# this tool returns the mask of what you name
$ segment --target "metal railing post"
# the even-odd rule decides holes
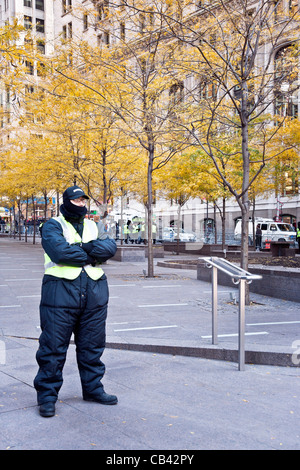
[[[241,371],[245,370],[245,302],[246,284],[246,280],[242,279],[240,279],[239,288],[239,370]]]
[[[234,284],[239,284],[239,336],[238,340],[239,344],[238,357],[239,370],[245,370],[245,307],[246,285],[250,283],[255,279],[261,279],[262,275],[252,274],[222,258],[210,257],[212,258],[203,258],[208,268],[213,268],[212,271],[212,344],[218,344],[217,323],[217,303],[218,299],[217,297],[218,269],[231,277]]]
[[[217,313],[218,291],[218,276],[217,267],[213,266],[212,271],[212,344],[215,344],[214,345],[218,344],[217,323]]]

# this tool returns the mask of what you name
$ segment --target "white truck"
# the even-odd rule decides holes
[[[290,223],[275,221],[273,219],[261,218],[254,218],[254,233],[259,223],[262,231],[262,247],[265,247],[267,241],[284,241],[288,242],[292,245],[294,245],[296,241],[296,232],[294,226]],[[241,225],[242,221],[240,218],[237,222],[234,233],[235,240],[241,240]],[[249,219],[249,244],[253,245],[253,221]]]

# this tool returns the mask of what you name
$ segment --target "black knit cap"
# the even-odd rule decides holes
[[[82,197],[86,199],[90,199],[89,198],[84,192],[81,188],[76,185],[69,187],[64,191],[63,196],[63,201],[76,199],[80,197]]]

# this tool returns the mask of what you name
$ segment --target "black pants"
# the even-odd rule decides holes
[[[105,366],[100,359],[105,347],[105,327],[107,314],[108,290],[106,276],[104,275],[97,281],[91,280],[83,270],[79,277],[73,281],[45,275],[43,280],[40,310],[41,327],[42,331],[39,341],[39,347],[36,356],[39,367],[38,373],[34,380],[39,405],[48,401],[56,402],[58,394],[63,382],[63,369],[71,336],[73,332],[76,346],[76,356],[83,392],[89,395],[97,394],[97,389],[102,388],[101,380],[105,372]]]
[[[262,238],[262,236],[260,235],[256,235],[255,240],[256,238],[256,248],[261,248]]]

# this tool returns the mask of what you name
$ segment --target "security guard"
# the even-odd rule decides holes
[[[117,249],[115,241],[107,236],[104,230],[99,230],[95,222],[84,218],[87,212],[86,203],[88,197],[81,188],[75,185],[66,189],[63,195],[63,203],[60,208],[60,217],[53,217],[42,226],[42,243],[45,253],[45,274],[43,280],[40,308],[41,334],[36,357],[39,369],[34,381],[41,416],[50,417],[55,414],[55,405],[63,380],[62,373],[71,336],[74,332],[77,360],[84,400],[110,405],[117,404],[117,396],[107,394],[104,390],[101,381],[105,372],[105,366],[101,360],[105,345],[105,329],[108,300],[108,287],[106,277],[100,264],[113,257]]]
[[[298,225],[296,233],[296,239],[298,243],[299,253],[300,251],[300,222],[298,222]]]

